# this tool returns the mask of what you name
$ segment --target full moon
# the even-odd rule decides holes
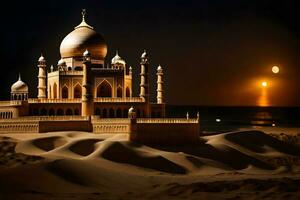
[[[272,68],[272,72],[276,74],[279,73],[280,70],[278,66],[273,66]]]

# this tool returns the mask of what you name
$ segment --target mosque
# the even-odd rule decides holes
[[[29,97],[29,89],[27,84],[23,82],[20,75],[18,81],[11,86],[11,99],[7,101],[0,101],[0,133],[40,133],[56,131],[86,131],[95,133],[114,134],[127,134],[130,140],[136,142],[167,144],[192,143],[198,140],[199,126],[199,117],[191,119],[188,114],[183,118],[166,118],[163,84],[163,68],[158,65],[156,75],[156,102],[150,102],[149,57],[146,51],[141,54],[140,61],[140,89],[139,96],[134,96],[132,90],[133,79],[132,69],[118,53],[111,59],[110,63],[106,63],[107,45],[102,35],[98,33],[85,20],[85,9],[82,13],[82,22],[61,41],[60,52],[61,57],[56,66],[48,66],[45,58],[42,54],[37,61],[38,94],[36,98]]]
[[[61,57],[56,66],[47,67],[46,59],[42,56],[38,59],[38,72],[37,76],[38,80],[38,84],[37,88],[38,92],[37,98],[29,98],[28,87],[26,83],[22,81],[20,75],[18,81],[11,86],[11,101],[15,101],[11,106],[3,108],[0,103],[0,118],[16,118],[20,116],[44,116],[67,115],[79,115],[84,116],[97,115],[104,118],[118,118],[127,117],[128,109],[133,105],[137,111],[137,117],[164,117],[165,113],[165,108],[163,92],[163,69],[159,65],[157,69],[157,102],[150,102],[149,83],[149,57],[145,50],[142,54],[140,60],[140,93],[138,97],[133,96],[132,87],[133,82],[132,69],[118,53],[118,51],[109,64],[105,63],[107,51],[107,45],[102,35],[96,32],[93,27],[87,24],[85,17],[85,10],[82,13],[82,22],[70,33],[62,40],[60,47],[60,53]]]

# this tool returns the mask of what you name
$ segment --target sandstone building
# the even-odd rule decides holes
[[[139,96],[134,96],[132,90],[133,79],[131,67],[127,65],[125,60],[121,58],[118,51],[108,64],[106,63],[107,45],[102,35],[96,32],[93,27],[87,24],[85,17],[85,10],[82,14],[82,22],[62,40],[60,47],[60,53],[61,57],[56,66],[48,66],[45,58],[41,55],[37,61],[38,94],[36,98],[30,98],[28,84],[23,82],[20,75],[18,81],[11,86],[11,99],[7,101],[0,101],[0,133],[37,133],[53,131],[86,131],[98,133],[128,134],[130,140],[142,142],[157,143],[171,143],[192,142],[198,139],[199,119],[181,118],[165,118],[165,106],[163,84],[163,68],[158,65],[156,76],[156,102],[150,102],[149,81],[149,56],[145,50],[140,57],[140,91]]]

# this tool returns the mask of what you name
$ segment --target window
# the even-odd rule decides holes
[[[129,87],[126,87],[126,97],[130,97],[130,91]]]
[[[82,96],[82,89],[80,85],[78,83],[74,88],[74,98],[81,98]]]
[[[119,87],[117,89],[117,97],[122,97],[122,89],[123,88]]]
[[[97,97],[112,97],[112,88],[110,84],[109,84],[106,80],[102,82],[97,88]]]
[[[63,86],[62,91],[62,98],[68,98],[68,90],[67,86]]]

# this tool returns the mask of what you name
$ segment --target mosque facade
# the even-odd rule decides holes
[[[156,102],[150,102],[149,56],[145,50],[140,57],[140,91],[138,96],[134,96],[132,90],[133,82],[132,69],[117,52],[107,66],[105,62],[107,51],[107,45],[102,35],[96,32],[93,27],[87,24],[85,18],[85,12],[83,12],[82,22],[62,40],[60,47],[60,53],[61,57],[56,66],[48,66],[45,58],[41,54],[37,63],[38,92],[36,98],[29,98],[29,89],[27,84],[23,82],[20,75],[18,81],[11,86],[11,97],[9,101],[0,101],[0,133],[41,133],[57,131],[84,131],[100,134],[127,134],[130,141],[157,144],[190,144],[198,141],[199,125],[199,114],[197,118],[191,119],[188,114],[182,118],[166,118],[163,84],[163,68],[158,65],[156,75]]]
[[[145,50],[140,57],[140,73],[139,77],[134,77],[140,79],[140,92],[138,96],[133,96],[133,82],[132,67],[127,65],[125,60],[117,52],[108,64],[105,61],[107,53],[107,45],[102,35],[96,32],[92,26],[88,25],[85,18],[85,11],[82,12],[82,22],[70,33],[62,40],[60,47],[60,53],[61,57],[56,66],[47,66],[47,62],[42,54],[37,61],[38,75],[38,85],[37,87],[38,93],[36,98],[30,98],[28,87],[26,83],[21,80],[21,76],[19,74],[19,80],[11,86],[11,97],[10,101],[1,101],[0,106],[0,118],[16,118],[24,116],[63,116],[67,115],[82,116],[98,116],[102,118],[127,118],[129,108],[133,106],[136,110],[138,118],[159,118],[165,116],[165,107],[163,85],[163,70],[161,66],[157,66],[157,78],[156,83],[150,83],[157,87],[156,102],[150,102],[150,95],[149,88],[150,82],[149,77],[149,56]]]

